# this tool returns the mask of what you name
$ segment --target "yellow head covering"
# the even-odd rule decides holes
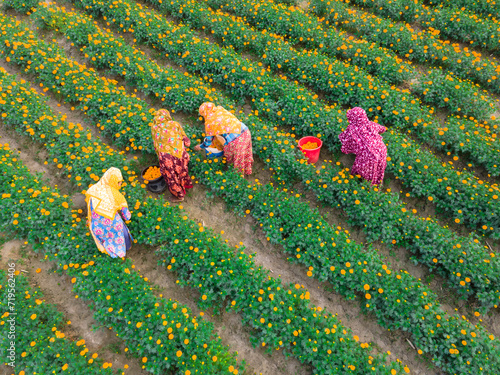
[[[152,136],[155,149],[157,153],[164,152],[181,159],[184,149],[184,144],[183,139],[186,135],[181,125],[177,122],[172,120],[169,111],[161,109],[155,113],[154,122],[151,126]]]
[[[86,203],[87,201],[89,219],[90,221],[90,199],[94,197],[93,204],[93,208],[96,213],[113,221],[117,211],[124,207],[127,207],[127,203],[124,196],[119,191],[119,187],[118,183],[123,180],[121,172],[118,168],[112,167],[107,170],[98,182],[89,188],[86,193]]]
[[[206,136],[213,136],[221,134],[234,133],[240,134],[241,130],[241,122],[231,113],[222,107],[210,102],[204,102],[199,109],[199,113],[205,118],[205,132]]]

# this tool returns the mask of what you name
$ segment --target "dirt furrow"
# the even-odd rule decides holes
[[[112,368],[121,370],[127,375],[145,375],[149,373],[144,371],[138,359],[128,357],[125,353],[125,347],[122,340],[116,337],[111,330],[99,326],[93,318],[93,313],[86,302],[75,298],[69,277],[55,272],[56,262],[45,261],[43,256],[34,252],[31,247],[22,240],[15,240],[7,241],[1,248],[1,268],[5,269],[8,262],[13,261],[23,272],[27,276],[31,286],[35,288],[40,288],[46,302],[56,305],[58,311],[63,312],[64,318],[69,324],[61,329],[70,340],[84,339],[86,345],[90,352],[97,353],[104,361],[112,363]],[[8,375],[13,373],[10,369],[6,368]]]
[[[439,374],[437,369],[429,370],[426,363],[413,350],[403,334],[399,332],[393,333],[385,331],[376,322],[374,317],[362,315],[357,302],[345,301],[341,296],[324,290],[330,286],[308,279],[305,275],[305,268],[290,264],[276,247],[270,245],[254,220],[248,217],[243,219],[236,217],[219,198],[208,198],[205,189],[197,185],[193,192],[188,194],[186,202],[182,204],[192,219],[200,220],[217,231],[224,230],[224,235],[233,246],[241,242],[247,247],[245,251],[258,253],[254,261],[282,276],[285,282],[304,284],[310,290],[312,302],[339,316],[345,325],[351,328],[355,334],[359,336],[362,342],[374,342],[381,351],[391,350],[391,359],[400,358],[417,374]],[[197,311],[194,301],[196,293],[184,290],[172,291],[171,287],[175,285],[175,276],[164,276],[168,273],[158,269],[154,255],[147,256],[153,249],[134,247],[129,255],[144,275],[169,293],[185,299],[188,305]],[[231,345],[238,345],[238,341],[248,342],[248,336],[241,340],[232,336],[248,335],[241,326],[238,317],[224,314],[220,317],[211,318],[216,325],[216,330],[221,336],[224,342]],[[321,209],[332,224],[340,224],[347,228],[342,212],[329,208]],[[425,276],[425,272],[415,266],[411,268],[405,252],[401,255],[398,250],[396,256],[403,259],[402,267],[415,275]],[[259,171],[252,179],[257,177],[263,184],[270,180],[270,171],[260,162],[255,169]],[[265,357],[265,353],[252,354],[258,350],[250,348],[238,350],[243,359],[247,350],[257,364]],[[73,116],[73,122],[84,122],[76,119],[84,118],[79,112],[71,111],[68,105],[61,104],[60,110]],[[278,373],[276,369],[284,365],[276,361],[260,365],[268,373]],[[363,242],[360,231],[352,231],[354,239]],[[283,368],[283,371],[293,373],[295,369],[292,364],[291,368]],[[65,38],[57,38],[62,43],[69,44]],[[73,48],[74,54],[70,57],[74,58],[80,52]],[[316,206],[315,200],[311,199],[311,205]],[[55,99],[50,105],[55,106]],[[287,359],[287,367],[291,360]],[[437,284],[440,278],[435,278]],[[438,286],[444,283],[440,280]],[[225,324],[218,324],[219,320]]]

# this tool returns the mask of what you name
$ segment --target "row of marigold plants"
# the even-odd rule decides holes
[[[213,325],[203,319],[196,318],[187,307],[170,300],[156,297],[146,279],[134,272],[130,261],[117,262],[105,254],[97,254],[95,244],[81,218],[82,210],[70,210],[71,198],[46,185],[39,179],[30,175],[15,156],[2,160],[2,186],[9,186],[9,192],[2,195],[2,203],[6,209],[0,216],[3,230],[14,231],[18,237],[25,238],[33,245],[35,250],[56,261],[59,269],[71,276],[75,297],[91,302],[95,320],[100,324],[113,329],[124,341],[130,353],[141,360],[145,369],[155,375],[173,370],[183,374],[238,373],[236,359],[213,333]],[[80,142],[74,136],[83,135],[51,110],[45,102],[26,82],[21,82],[14,77],[1,72],[2,101],[1,106],[3,121],[20,133],[29,134],[33,140],[45,143],[51,162],[56,163],[68,156],[66,167],[75,174],[68,176],[75,186],[85,180],[85,186],[95,182],[87,168],[88,163],[78,163],[85,153],[84,148],[96,147],[105,151],[106,160],[95,160],[96,167],[114,165],[125,171],[129,163],[123,156],[91,137],[88,130],[82,133],[90,135]],[[130,194],[135,194],[136,199],[141,199],[145,192],[144,187],[135,184],[129,187]],[[67,130],[67,138],[56,131],[62,127]],[[22,364],[23,358],[19,356],[15,361]],[[28,129],[28,123],[35,124]]]
[[[397,156],[407,159],[402,163],[409,168],[400,168],[401,162],[397,167],[393,163],[389,163],[389,169],[398,178],[410,185],[417,196],[430,197],[440,210],[448,214],[452,212],[457,222],[466,222],[481,232],[495,236],[497,224],[500,219],[498,211],[492,208],[498,204],[498,187],[479,180],[467,171],[458,171],[449,167],[446,163],[441,164],[438,159],[426,151],[417,151],[422,157],[415,159],[413,154],[410,160],[405,152]],[[287,112],[287,116],[294,119],[296,127],[291,128],[301,134],[310,134],[311,128],[306,120],[310,120],[320,124],[315,130],[320,134],[331,134],[332,124],[318,114],[304,112],[307,118],[292,116],[300,108],[304,109],[302,101],[306,97],[298,95],[298,99],[291,95],[289,96],[284,95],[277,99],[283,106],[265,96],[253,102],[253,105],[279,124],[288,124],[282,110]],[[207,76],[214,77],[204,70],[208,69],[213,71],[229,52],[221,49],[221,60],[215,57],[207,59],[202,56],[194,59],[193,54],[201,53],[200,48],[190,53],[183,54],[193,60],[193,67],[200,66],[202,70]],[[258,73],[248,72],[249,68],[243,66],[242,70],[238,70],[238,76],[247,78],[241,81],[245,82],[250,81],[255,74],[255,83],[250,89],[258,89],[260,74],[264,74],[265,68]],[[164,34],[160,32],[159,36],[149,32],[149,38],[154,38],[168,48],[173,45],[180,46],[182,38],[171,45],[167,41],[162,42]],[[391,138],[398,142],[404,138],[393,132],[388,132],[387,141],[391,145]],[[461,125],[448,131],[448,136],[457,136],[463,132]],[[406,137],[404,147],[408,145],[413,149],[419,149],[410,139]],[[124,14],[135,14],[139,20],[145,13],[130,13],[131,7]],[[326,144],[337,150],[338,142],[330,143],[325,139]],[[443,179],[450,188],[452,194],[441,186]],[[156,25],[160,29],[168,23],[164,20]],[[236,68],[238,60],[237,56],[233,56],[232,62]],[[231,82],[226,74],[220,77],[223,81]],[[280,87],[273,85],[274,95]],[[422,168],[420,163],[423,158],[427,161]],[[340,121],[346,122],[337,118],[336,123],[340,128]],[[430,167],[436,174],[425,171]],[[106,11],[114,11],[114,8],[108,8],[106,4]],[[208,48],[208,42],[199,44]],[[245,85],[241,84],[238,88],[244,89]],[[148,28],[144,27],[143,33],[147,32]],[[148,19],[149,24],[155,20]],[[236,85],[234,80],[230,85]],[[122,13],[118,12],[116,18]],[[141,27],[142,22],[136,26]],[[204,56],[210,56],[209,52]],[[229,62],[225,66],[231,66]],[[314,109],[316,105],[309,107]],[[441,180],[437,175],[443,177]],[[212,68],[207,67],[213,64]],[[189,42],[185,41],[184,45]]]
[[[433,0],[433,3],[446,6],[454,6],[459,7],[463,10],[467,10],[472,13],[480,14],[486,18],[497,20],[500,13],[500,3],[494,0],[478,0],[474,1],[464,0]]]
[[[338,184],[344,180],[338,176],[345,176],[345,171],[336,166],[319,171],[301,162],[294,145],[295,141],[289,134],[284,137],[275,137],[273,130],[253,116],[247,122],[253,129],[255,144],[263,155],[263,159],[276,169],[281,178],[288,181],[298,177],[302,178],[306,186],[312,188],[316,193],[320,200],[347,210],[351,217],[352,222],[365,228],[370,240],[381,238],[389,243],[409,245],[423,263],[444,273],[463,295],[477,294],[485,306],[492,306],[496,304],[497,284],[495,280],[497,261],[493,254],[488,255],[482,250],[478,240],[473,238],[458,238],[445,228],[430,220],[417,219],[399,200],[394,194],[379,194],[356,183],[352,177],[344,184]],[[92,101],[102,107],[102,99],[98,96],[93,100],[87,101],[87,105],[93,106]],[[461,276],[473,279],[472,283],[466,285]],[[387,207],[394,207],[391,215],[387,215]],[[455,243],[454,253],[450,253],[449,247]],[[373,202],[372,207],[364,206],[364,202]],[[96,123],[102,122],[100,118],[93,116]],[[401,150],[405,150],[406,145],[403,141]],[[457,257],[461,260],[457,266]],[[70,85],[63,85],[67,90]],[[119,106],[113,105],[116,111]],[[387,225],[392,231],[386,230]],[[122,96],[123,101],[128,96]],[[137,105],[144,107],[144,103]],[[141,136],[135,134],[136,139]],[[334,183],[327,183],[330,179]]]
[[[59,372],[68,370],[87,375],[101,374],[106,375],[113,375],[112,364],[98,358],[98,353],[91,353],[85,344],[85,339],[76,340],[67,338],[64,332],[70,321],[64,321],[62,313],[57,310],[57,306],[46,302],[40,290],[30,287],[28,278],[16,270],[7,279],[7,272],[0,270],[0,300],[5,309],[0,318],[0,325],[4,331],[0,341],[0,347],[4,355],[3,362],[13,364],[22,370],[12,370],[19,375],[34,373],[44,373]],[[13,153],[3,144],[0,148],[0,169],[5,173],[8,168],[4,168],[2,164],[12,162]],[[11,354],[10,349],[15,353],[11,362],[7,355]],[[12,269],[16,268],[14,262]],[[16,361],[19,357],[22,361]]]
[[[498,82],[500,75],[500,65],[471,48],[461,46],[440,39],[436,30],[427,30],[418,31],[412,28],[409,24],[396,22],[359,10],[351,8],[340,2],[325,0],[312,0],[310,10],[322,18],[323,22],[347,29],[357,35],[378,43],[391,49],[410,60],[425,64],[441,66],[451,71],[463,79],[470,79],[478,83],[483,87],[496,93],[500,92]]]
[[[389,18],[395,21],[403,21],[411,24],[415,23],[421,27],[432,31],[436,31],[438,35],[460,42],[466,42],[476,47],[482,48],[490,52],[498,55],[500,51],[500,24],[497,19],[490,19],[478,17],[478,15],[456,5],[439,5],[432,3],[428,6],[422,1],[415,0],[411,1],[396,0],[389,3],[375,0],[333,0],[346,4],[357,5],[368,9],[379,16]]]

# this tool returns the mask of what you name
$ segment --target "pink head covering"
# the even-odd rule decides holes
[[[355,107],[347,111],[347,118],[349,122],[349,124],[354,126],[369,125],[370,121],[367,116],[365,110],[359,107]]]

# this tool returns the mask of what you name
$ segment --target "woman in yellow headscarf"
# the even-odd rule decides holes
[[[124,196],[119,192],[123,179],[121,172],[118,168],[112,167],[106,171],[99,181],[88,189],[86,193],[86,198],[88,213],[88,217],[87,224],[99,250],[108,254],[115,259],[117,257],[124,258],[132,243],[133,239],[124,221],[130,220],[131,214]]]
[[[206,136],[203,143],[194,147],[196,151],[210,146],[213,141],[215,136],[221,136],[225,141],[223,149],[227,162],[232,164],[240,173],[250,175],[252,172],[253,158],[251,136],[250,132],[247,126],[239,120],[231,113],[222,107],[210,102],[205,102],[200,106],[199,113],[204,117],[205,123],[205,132]]]
[[[186,189],[192,188],[192,183],[188,171],[189,155],[185,149],[190,146],[190,140],[186,135],[181,125],[177,122],[172,120],[169,112],[164,109],[160,109],[155,113],[154,123],[151,124],[152,137],[155,149],[159,159],[160,169],[161,173],[167,184],[171,193],[174,197],[171,201],[176,202],[183,201],[186,193]]]

